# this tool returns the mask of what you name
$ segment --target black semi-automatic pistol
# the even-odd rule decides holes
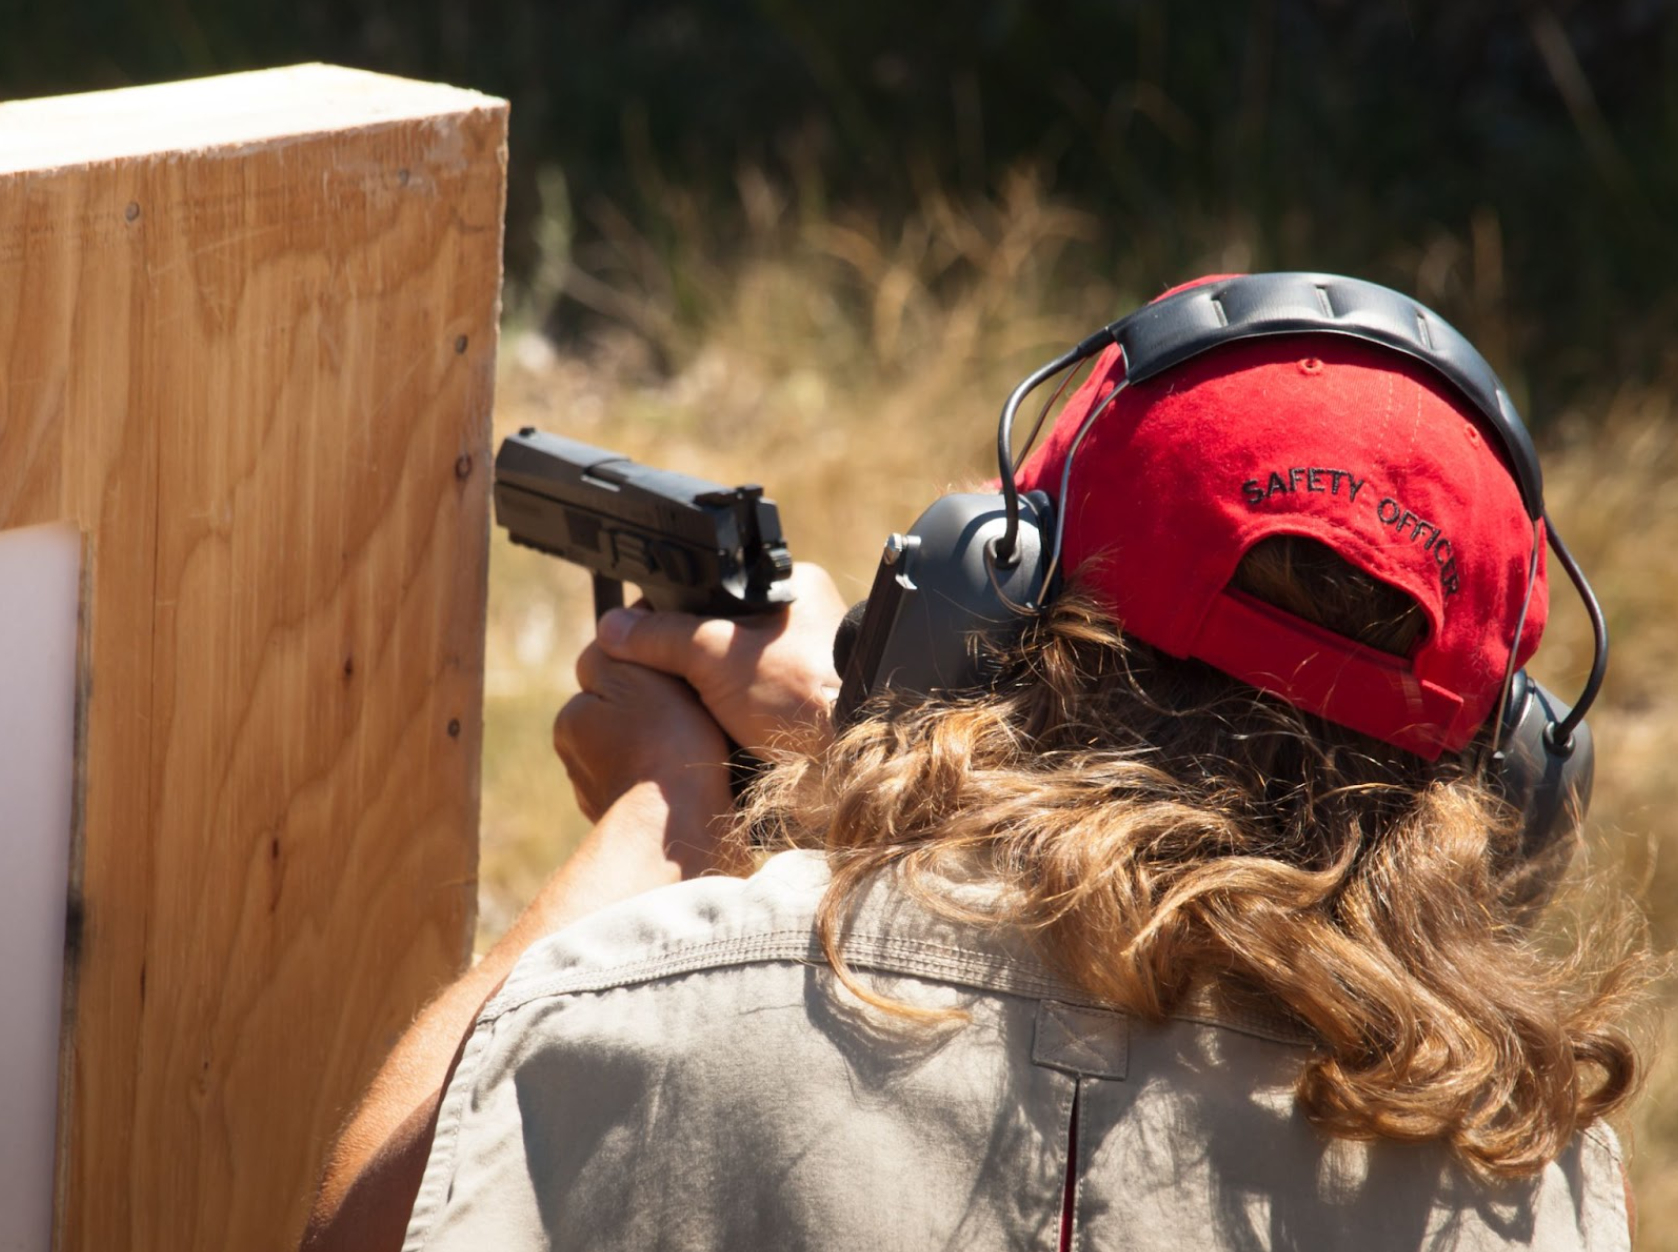
[[[503,441],[495,460],[494,498],[497,520],[513,541],[587,568],[592,572],[596,616],[623,603],[622,583],[638,585],[652,609],[734,617],[775,611],[791,602],[792,559],[781,531],[778,509],[757,484],[728,487],[676,472],[641,465],[620,454],[527,427]]]

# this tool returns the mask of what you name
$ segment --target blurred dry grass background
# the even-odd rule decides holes
[[[896,224],[795,201],[748,171],[738,177],[739,204],[752,232],[725,267],[712,263],[705,216],[677,190],[665,188],[659,242],[605,208],[596,223],[604,243],[573,261],[563,214],[549,214],[546,254],[529,307],[542,309],[559,289],[604,315],[585,338],[555,346],[514,307],[503,340],[496,437],[532,423],[657,464],[729,482],[762,481],[778,501],[795,556],[827,565],[849,600],[864,595],[882,539],[950,485],[990,474],[995,412],[1018,376],[1098,323],[1155,295],[1135,273],[1090,272],[1082,248],[1099,233],[1095,219],[1050,197],[1026,174],[1011,180],[997,198],[957,200],[933,192]],[[1678,442],[1671,387],[1623,386],[1604,376],[1597,392],[1542,433],[1550,509],[1606,605],[1615,654],[1604,696],[1591,717],[1600,759],[1586,862],[1600,876],[1625,885],[1645,906],[1656,943],[1667,952],[1678,942],[1678,776],[1668,764],[1678,732]],[[552,713],[575,690],[570,664],[592,630],[588,577],[546,557],[511,547],[497,530],[492,547],[483,798],[480,942],[490,942],[585,829],[548,741]],[[1620,1129],[1630,1142],[1643,1248],[1678,1249],[1678,1048],[1660,1048],[1643,1099]],[[1498,222],[1480,217],[1462,238],[1443,233],[1412,251],[1413,292],[1431,303],[1446,289],[1488,294],[1462,328],[1500,365]],[[1576,692],[1589,665],[1589,625],[1563,585],[1555,585],[1553,624],[1534,670],[1561,693]],[[1229,222],[1210,223],[1200,262],[1182,274],[1247,268],[1251,253]],[[1673,988],[1650,1037],[1673,1035]]]

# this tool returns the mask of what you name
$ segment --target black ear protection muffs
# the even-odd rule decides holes
[[[1607,628],[1593,592],[1544,511],[1541,469],[1530,436],[1494,371],[1461,334],[1424,307],[1397,292],[1362,280],[1308,273],[1275,273],[1212,281],[1160,299],[1096,332],[1022,381],[1004,405],[997,433],[1000,492],[952,495],[936,500],[906,533],[888,538],[868,599],[850,613],[835,642],[835,661],[843,683],[834,714],[841,727],[855,717],[867,699],[887,691],[926,693],[977,688],[989,681],[984,659],[1051,603],[1058,589],[1059,538],[1053,504],[1043,492],[1019,492],[1011,428],[1022,402],[1040,385],[1116,343],[1124,356],[1123,386],[1152,378],[1204,352],[1244,339],[1285,334],[1338,334],[1404,354],[1432,368],[1483,417],[1502,447],[1530,519],[1542,522],[1551,548],[1584,602],[1595,632],[1594,659],[1584,690],[1571,708],[1513,666],[1514,647],[1486,770],[1490,780],[1523,816],[1522,854],[1536,860],[1573,833],[1588,804],[1594,765],[1593,744],[1583,717],[1600,690],[1607,664]],[[1535,544],[1529,579],[1536,577],[1538,552]]]

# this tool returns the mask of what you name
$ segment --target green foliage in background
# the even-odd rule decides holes
[[[454,82],[507,96],[514,104],[509,260],[514,281],[534,280],[543,258],[539,172],[562,169],[584,262],[610,214],[634,224],[652,247],[674,248],[665,202],[674,186],[699,199],[720,247],[728,248],[727,220],[742,220],[738,171],[762,171],[806,212],[851,204],[907,213],[933,188],[967,195],[994,193],[1025,163],[1058,195],[1090,207],[1101,224],[1081,263],[1136,277],[1144,295],[1201,267],[1304,267],[1351,271],[1414,291],[1464,327],[1506,372],[1539,422],[1603,380],[1672,377],[1678,326],[1678,162],[1678,7],[1670,0],[1209,0],[1190,6],[1150,0],[934,0],[819,5],[798,0],[244,0],[239,4],[65,0],[10,15],[0,47],[0,96],[46,94],[317,59]],[[558,308],[555,326],[575,325],[577,309]]]

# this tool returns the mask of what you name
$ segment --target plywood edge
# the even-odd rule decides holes
[[[0,176],[70,169],[109,161],[168,153],[208,152],[235,156],[256,146],[400,122],[484,111],[505,112],[507,102],[475,91],[317,63],[154,85],[0,104]]]

